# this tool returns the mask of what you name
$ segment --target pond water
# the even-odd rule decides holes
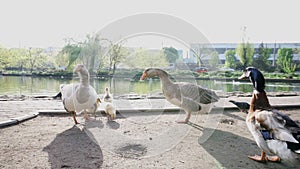
[[[0,95],[55,95],[59,90],[59,84],[66,84],[74,82],[76,83],[80,80],[77,78],[72,79],[56,78],[34,77],[20,76],[0,76]],[[103,94],[105,87],[111,87],[111,92],[117,95],[133,93],[142,94],[147,94],[152,93],[161,92],[160,81],[157,79],[140,82],[140,81],[133,82],[128,79],[122,78],[114,78],[105,80],[99,79],[91,79],[91,84],[96,90],[98,94]],[[235,91],[248,92],[252,92],[252,84],[247,80],[244,82],[226,81],[204,80],[198,80],[196,81],[192,79],[189,80],[185,79],[181,79],[177,81],[187,81],[198,84],[206,88],[220,91],[229,92]],[[293,83],[289,84],[285,83],[266,83],[266,91],[271,92],[277,92],[281,91],[292,92],[298,92],[300,87],[300,83]]]

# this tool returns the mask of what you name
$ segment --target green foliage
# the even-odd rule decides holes
[[[30,71],[32,74],[33,69],[37,67],[40,67],[45,63],[46,59],[45,55],[42,54],[42,49],[38,48],[29,48],[28,52],[27,59],[29,63]]]
[[[88,35],[86,36],[86,40],[80,45],[81,49],[78,60],[85,65],[86,65],[91,75],[92,73],[93,75],[95,67],[96,68],[98,68],[97,64],[102,61],[102,53],[101,55],[102,48],[100,44],[100,38],[98,34],[94,35]]]
[[[109,61],[110,67],[109,67],[110,69],[113,68],[113,74],[114,74],[116,69],[116,65],[121,62],[125,55],[126,56],[128,54],[127,49],[123,47],[121,43],[112,44],[114,43],[112,43],[109,50]]]
[[[209,65],[213,68],[217,68],[219,64],[220,63],[219,56],[218,52],[214,51],[210,54]]]
[[[290,73],[295,72],[296,68],[296,64],[294,64],[292,63],[293,57],[293,49],[287,48],[281,48],[283,49],[279,49],[278,52],[277,64],[280,69],[287,73]]]
[[[257,57],[255,58],[254,58],[253,62],[253,66],[261,70],[265,71],[269,71],[271,66],[271,62],[268,60],[270,57],[272,51],[273,50],[269,48],[265,48],[263,43],[261,43],[258,49]]]
[[[179,57],[178,51],[174,48],[172,47],[164,47],[163,50],[164,53],[166,58],[169,63],[175,63],[176,61]]]
[[[236,54],[235,50],[227,50],[225,53],[225,59],[226,57],[225,63],[225,67],[232,68],[234,68],[235,70],[236,66],[236,61],[235,52]]]
[[[297,65],[292,63],[292,62],[291,58],[288,59],[283,61],[283,66],[282,64],[283,68],[282,66],[284,72],[286,73],[290,73],[288,74],[295,72]]]
[[[8,66],[10,62],[9,61],[9,57],[8,50],[4,48],[0,48],[0,70],[1,70]]]
[[[238,57],[239,55],[240,61],[243,65],[244,69],[245,68],[249,66],[252,65],[254,53],[254,46],[248,42],[246,43],[245,44],[244,42],[239,44],[236,50]]]
[[[129,68],[134,69],[138,68],[143,69],[147,67],[166,67],[168,64],[168,62],[166,58],[164,53],[161,50],[160,52],[150,51],[146,49],[142,48],[138,48],[129,55],[124,59],[124,64],[126,64]]]
[[[80,45],[76,44],[69,44],[65,46],[64,46],[61,52],[61,56],[66,55],[68,59],[66,60],[68,60],[67,64],[63,64],[66,65],[67,65],[67,67],[70,67],[79,57],[79,55],[82,49]]]

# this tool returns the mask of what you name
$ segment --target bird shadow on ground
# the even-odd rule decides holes
[[[223,114],[225,116],[231,117],[231,118],[243,121],[245,121],[245,118],[242,117],[231,113],[235,112],[239,112],[239,111],[240,110],[236,109],[238,111],[233,110],[215,109],[217,110],[212,110],[212,111],[208,113],[210,114]]]
[[[92,120],[85,121],[85,127],[88,128],[97,128],[102,129],[104,126],[104,124],[102,120],[101,119],[97,120],[96,119],[92,119]]]
[[[199,138],[198,142],[200,146],[201,146],[211,155],[215,158],[217,165],[226,168],[242,168],[240,169],[249,168],[253,168],[276,169],[280,169],[289,168],[285,164],[281,163],[275,163],[269,162],[265,163],[261,163],[253,161],[248,158],[248,155],[261,154],[259,149],[254,141],[244,137],[229,132],[216,129],[204,128],[201,130],[203,133]]]
[[[103,155],[100,146],[96,143],[94,138],[92,138],[85,133],[87,132],[81,131],[75,124],[73,127],[57,135],[55,139],[48,145],[44,147],[43,151],[47,152],[49,157],[48,161],[53,169],[60,168],[100,168],[103,163]]]
[[[115,129],[115,130],[119,128],[120,126],[120,124],[118,122],[114,121],[107,121],[106,124],[110,129]]]

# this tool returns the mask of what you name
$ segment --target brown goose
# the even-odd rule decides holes
[[[214,91],[202,88],[202,87],[197,85],[185,82],[172,82],[169,77],[170,77],[168,73],[163,70],[156,68],[149,68],[144,71],[140,79],[143,80],[148,77],[149,78],[154,77],[156,76],[160,78],[161,82],[162,90],[164,95],[169,102],[177,106],[182,108],[186,113],[186,117],[185,120],[181,121],[176,121],[179,123],[187,123],[189,120],[192,112],[196,112],[201,110],[204,114],[210,111],[210,104],[218,101],[220,99],[219,98]],[[204,107],[209,107],[209,110],[203,110]]]

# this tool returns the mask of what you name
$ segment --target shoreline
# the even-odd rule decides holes
[[[45,99],[52,100],[54,95],[40,94],[29,95],[21,94],[4,94],[0,95],[0,101],[23,101],[27,99]],[[164,95],[160,92],[159,93],[153,94],[138,94],[134,93],[126,94],[115,95],[114,98],[115,99],[135,100],[144,99],[165,99]],[[250,92],[243,92],[239,91],[235,92],[229,92],[215,91],[220,98],[226,98],[235,96],[238,97],[252,97],[252,93]],[[267,92],[267,96],[270,97],[283,97],[296,96],[300,96],[300,92]],[[99,98],[102,98],[104,94],[98,94]]]
[[[30,119],[39,115],[40,114],[47,115],[54,115],[54,116],[66,114],[60,99],[53,99],[52,96],[27,96],[23,95],[19,96],[9,96],[5,95],[0,97],[0,103],[1,107],[0,112],[0,127],[13,124],[18,124],[26,120],[23,119]],[[180,111],[180,108],[169,103],[165,98],[160,95],[156,96],[144,96],[128,94],[114,99],[114,103],[118,112],[122,112],[122,114],[131,114],[131,112],[141,112],[142,114],[146,112],[148,114],[154,111],[162,112],[164,111],[169,112]],[[269,93],[269,100],[272,106],[277,109],[300,109],[300,105],[299,103],[300,97],[299,93],[295,92],[290,93],[280,93],[276,92],[274,93]],[[236,106],[229,102],[229,100],[232,100],[244,102],[250,102],[252,95],[251,93],[237,93],[233,94],[227,94],[221,97],[219,101],[214,104],[214,109],[219,109],[225,111],[231,111],[238,110]],[[103,114],[104,110],[104,104],[100,104],[100,106],[97,111],[98,113]],[[102,94],[99,98],[103,98]]]
[[[33,77],[42,78],[40,77],[47,78],[52,78],[61,79],[62,77],[64,78],[71,79],[75,77],[76,78],[77,76],[72,73],[67,73],[47,74],[27,74],[29,73],[20,74],[14,73],[10,74],[0,73],[0,76],[18,76]],[[136,74],[133,78],[133,76],[119,75],[91,75],[91,78],[94,79],[101,79],[118,78],[122,78],[129,79],[132,81],[139,81],[139,75],[137,79],[135,78]],[[207,80],[226,81],[245,82],[245,80],[239,79],[236,77],[232,78],[226,77],[193,77],[193,79],[198,80]],[[279,79],[273,78],[265,78],[266,82],[274,82],[293,83],[300,83],[300,79],[286,78]],[[190,77],[186,78],[182,76],[180,76],[175,79],[191,79]]]

